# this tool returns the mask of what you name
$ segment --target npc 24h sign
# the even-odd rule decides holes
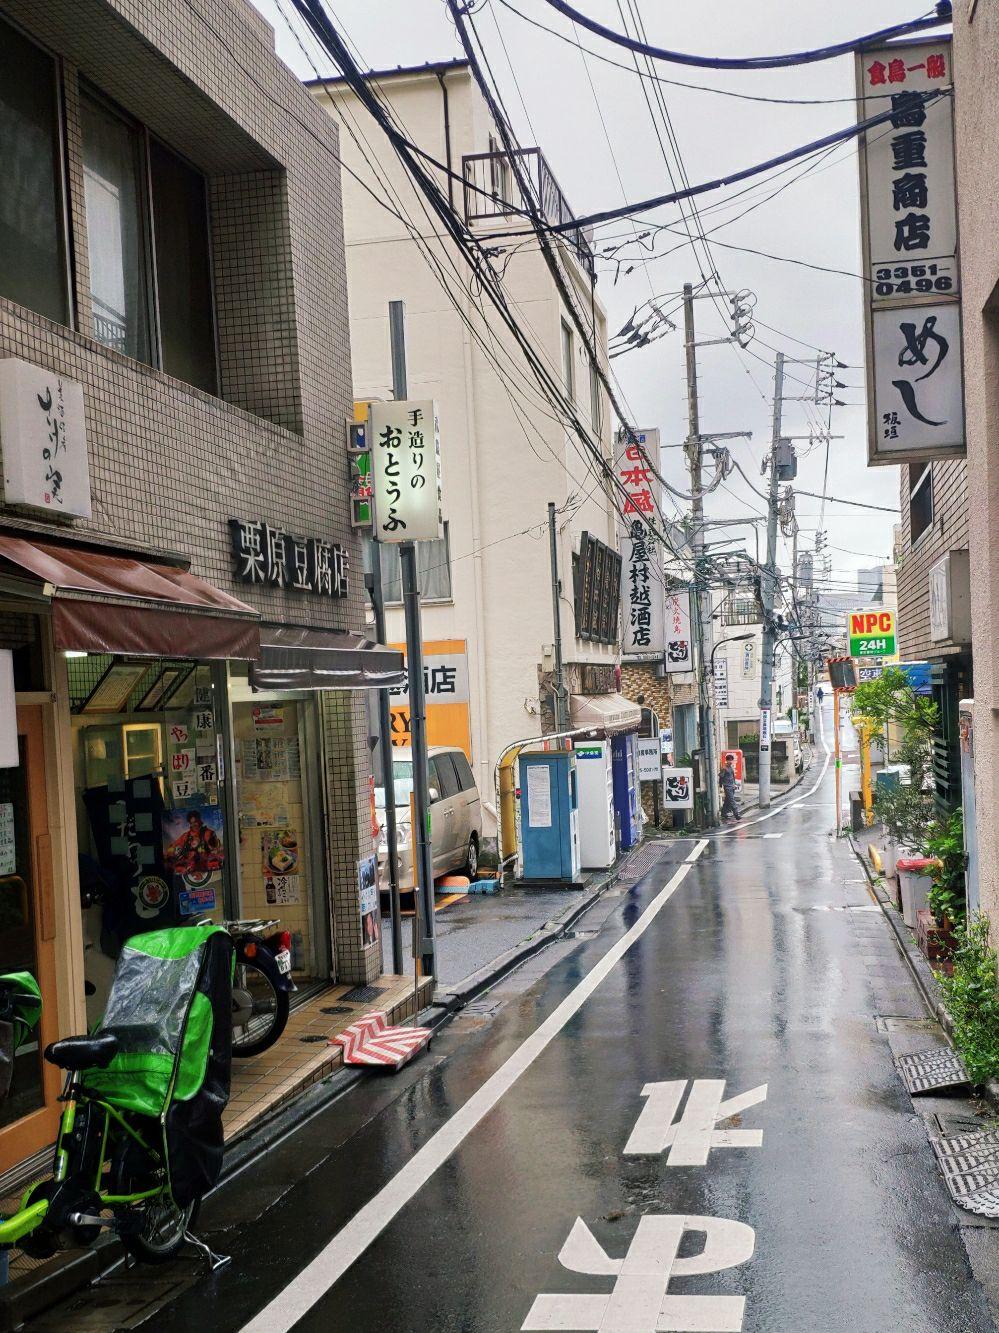
[[[896,652],[895,614],[889,610],[852,612],[849,617],[849,634],[850,656],[854,658],[879,658],[893,656]]]

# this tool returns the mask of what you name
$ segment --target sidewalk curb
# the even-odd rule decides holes
[[[517,967],[551,944],[564,937],[575,923],[602,895],[617,878],[617,866],[609,869],[583,897],[559,917],[546,923],[536,933],[520,944],[508,950],[458,983],[434,993],[433,1004],[444,1007],[450,1015],[454,1015],[469,1003],[504,978]]]
[[[862,867],[883,914],[891,926],[904,958],[930,1015],[940,1026],[952,1045],[954,1026],[952,1018],[944,1004],[939,987],[929,964],[915,943],[908,929],[873,871],[868,859],[863,853],[853,834],[849,834],[849,842]],[[993,1080],[984,1085],[979,1085],[986,1099],[994,1109],[999,1110],[999,1082]]]

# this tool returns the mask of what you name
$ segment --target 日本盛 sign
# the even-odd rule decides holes
[[[896,654],[895,613],[889,610],[870,610],[851,613],[848,620],[850,656],[856,658],[885,657]]]

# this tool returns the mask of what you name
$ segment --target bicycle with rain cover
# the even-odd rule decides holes
[[[61,1039],[45,1048],[45,1059],[67,1072],[52,1177],[28,1187],[15,1214],[0,1218],[0,1248],[17,1245],[33,1257],[47,1258],[61,1249],[90,1246],[105,1227],[117,1233],[128,1251],[147,1263],[163,1262],[175,1256],[186,1239],[205,1252],[213,1264],[221,1261],[190,1233],[202,1197],[219,1179],[223,1148],[222,1114],[229,1096],[233,941],[222,927],[209,923],[132,936],[121,950],[103,1019],[94,1034]]]
[[[29,1040],[41,1014],[41,996],[38,984],[30,972],[22,971],[0,975],[0,1100],[6,1097],[11,1087],[15,1060],[18,1050]]]

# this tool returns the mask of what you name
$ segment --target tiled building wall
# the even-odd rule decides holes
[[[909,496],[910,474],[914,481],[920,469],[910,464],[900,468],[901,539],[897,578],[898,611],[897,615],[900,649],[903,660],[923,660],[960,653],[960,645],[932,642],[929,636],[929,605],[928,576],[930,568],[947,551],[968,548],[968,508],[967,465],[963,458],[933,462],[933,523],[920,537],[913,549],[910,536]]]
[[[360,543],[350,528],[344,434],[352,398],[336,127],[274,55],[270,29],[242,0],[0,0],[0,12],[61,59],[65,127],[67,206],[76,329],[68,329],[0,299],[0,356],[15,356],[50,367],[84,386],[94,518],[68,524],[78,535],[187,555],[194,573],[252,603],[267,620],[342,629],[364,626]],[[204,173],[208,178],[223,399],[212,397],[96,343],[88,334],[91,319],[79,110],[79,80],[87,80]],[[347,699],[330,706],[340,723],[329,733],[331,765],[337,768],[329,842],[336,878],[338,946],[344,980],[367,980],[373,963],[361,955],[355,861],[371,849],[366,781],[370,763],[363,703]],[[263,520],[296,533],[340,541],[349,551],[351,588],[348,599],[323,598],[234,582],[227,526],[229,516]],[[0,520],[17,523],[20,516],[0,506]]]

